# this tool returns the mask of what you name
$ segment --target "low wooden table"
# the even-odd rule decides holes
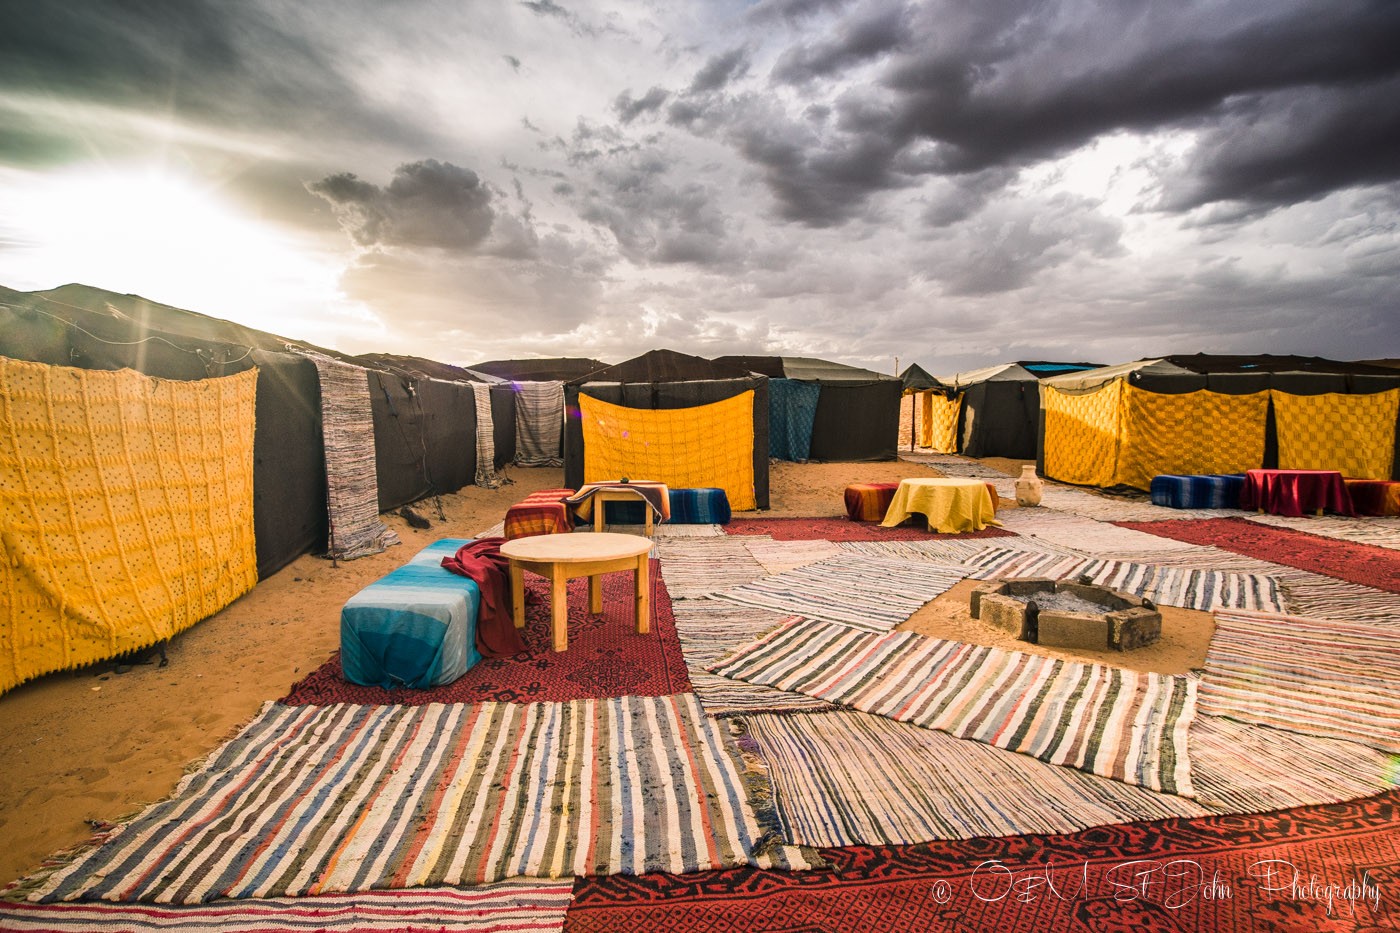
[[[634,582],[637,632],[642,635],[649,631],[650,610],[649,557],[652,540],[634,535],[595,532],[591,533],[543,535],[508,541],[501,545],[500,553],[508,558],[515,627],[525,626],[523,571],[529,570],[549,579],[553,649],[559,651],[567,650],[567,583],[571,578],[588,577],[589,611],[594,615],[602,613],[602,598],[599,574],[635,569]]]
[[[927,520],[927,527],[931,532],[950,533],[980,530],[991,524],[1001,524],[995,520],[995,508],[987,483],[978,479],[952,478],[912,478],[902,480],[881,523],[882,527],[895,527],[914,514],[923,514]]]

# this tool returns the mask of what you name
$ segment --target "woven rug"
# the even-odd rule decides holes
[[[447,888],[323,895],[318,897],[220,901],[202,905],[170,905],[91,903],[36,904],[0,904],[0,929],[17,933],[149,933],[155,929],[186,933],[305,933],[312,930],[339,933],[552,933],[562,930],[572,896],[573,880],[518,879],[469,888]]]
[[[1197,802],[1040,761],[1034,758],[871,714],[846,710],[798,716],[755,714],[742,719],[768,766],[785,841],[815,846],[909,843],[1013,834],[1068,832],[1092,826],[1174,816],[1203,816],[1211,812]]]
[[[836,556],[842,552],[836,543],[820,540],[776,541],[770,538],[755,536],[740,539],[751,555],[763,568],[768,575],[777,574]]]
[[[564,400],[563,383],[558,381],[526,381],[514,383],[516,422],[516,443],[515,464],[534,467],[562,466],[562,426],[564,422]]]
[[[910,632],[871,634],[840,625],[798,619],[710,668],[716,674],[808,694],[863,711],[934,729],[1155,790],[1192,797],[1186,730],[1195,714],[1194,679],[1136,672],[930,638]]]
[[[722,528],[726,534],[740,536],[764,535],[780,541],[815,540],[838,541],[884,541],[938,539],[942,538],[967,539],[1012,536],[1013,532],[994,527],[955,534],[937,534],[913,525],[903,525],[893,528],[883,528],[876,524],[857,522],[842,518],[774,518],[752,519],[736,518]]]
[[[1243,516],[1252,522],[1306,532],[1324,537],[1335,538],[1392,549],[1400,549],[1400,519],[1373,517],[1346,517],[1329,515],[1319,516],[1291,517],[1268,514],[1248,513]]]
[[[1327,538],[1241,519],[1212,519],[1201,521],[1185,521],[1138,523],[1124,523],[1126,527],[1184,542],[1215,547],[1394,593],[1400,593],[1400,553],[1390,549]]]
[[[1286,576],[1281,574],[1288,597],[1289,611],[1306,617],[1361,622],[1393,630],[1400,630],[1400,611],[1395,594],[1316,574],[1293,570]]]
[[[1376,931],[1400,926],[1400,908],[1393,887],[1400,876],[1400,791],[1346,804],[1304,808],[1254,816],[1179,818],[1090,829],[1067,835],[1002,837],[891,847],[860,846],[822,850],[834,866],[831,871],[784,874],[738,870],[682,876],[660,875],[580,879],[566,925],[568,933],[747,933],[759,929],[797,931],[914,931],[944,933],[990,930],[1013,933],[1083,930],[1129,933],[1144,931]]]
[[[476,436],[475,440],[476,454],[475,485],[485,488],[496,488],[502,485],[502,479],[495,468],[494,424],[489,385],[481,383],[472,383],[476,421]]]
[[[1272,614],[1225,611],[1215,613],[1216,624],[1199,689],[1200,711],[1293,731],[1359,742],[1400,754],[1400,656],[1395,632],[1363,624],[1318,620]]]
[[[986,552],[990,546],[986,541],[927,540],[922,541],[864,542],[841,542],[836,545],[842,552],[879,558],[929,561],[946,565],[957,565]],[[1028,538],[1018,538],[1013,541],[1008,541],[1006,546],[1029,550],[1037,550],[1052,547]]]
[[[1284,610],[1285,597],[1277,578],[1268,575],[1156,565],[1105,559],[1088,559],[1070,555],[1036,553],[1010,548],[993,548],[966,562],[970,576],[980,579],[995,580],[1018,577],[1038,577],[1064,579],[1088,576],[1097,584],[1152,599],[1157,603],[1202,611],[1220,608],[1235,608],[1278,612]]]
[[[274,704],[180,784],[172,798],[151,807],[38,887],[34,899],[198,903],[221,897],[296,896],[377,889],[488,883],[514,876],[555,877],[593,873],[682,872],[757,863],[774,836],[751,808],[733,745],[690,694],[676,696],[527,704],[289,707]]]
[[[1039,507],[1008,510],[999,516],[1005,529],[1056,546],[1070,549],[1093,556],[1118,558],[1147,549],[1174,549],[1185,552],[1191,550],[1191,545],[1181,542],[1175,543],[1124,527],[1052,509]]]
[[[667,524],[654,526],[653,537],[659,541],[663,539],[674,538],[719,537],[725,534],[721,526],[717,524]]]
[[[722,537],[683,537],[657,540],[656,550],[662,561],[662,571],[668,591],[675,598],[698,598],[763,577],[767,571],[753,557],[740,539]]]
[[[762,579],[716,594],[718,598],[787,614],[838,622],[867,631],[883,632],[902,624],[926,603],[949,589],[968,575],[962,568],[941,566],[922,561],[842,556]]]
[[[605,574],[602,578],[603,615],[589,615],[586,579],[569,581],[569,649],[561,653],[552,649],[547,580],[526,573],[526,653],[509,658],[484,659],[453,683],[426,690],[390,690],[347,683],[343,678],[338,654],[295,685],[281,702],[289,704],[398,704],[504,702],[559,702],[577,699],[622,696],[662,696],[689,691],[690,685],[676,632],[672,604],[654,559],[651,574],[652,631],[644,635],[636,633],[632,573]]]

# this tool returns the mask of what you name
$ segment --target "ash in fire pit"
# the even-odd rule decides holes
[[[987,582],[973,589],[970,599],[971,614],[1028,642],[1069,649],[1106,650],[1130,650],[1155,643],[1160,637],[1161,615],[1150,600],[1092,583],[1086,577],[1072,583],[1040,578],[1030,578]]]

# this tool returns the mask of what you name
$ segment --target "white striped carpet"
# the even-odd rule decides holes
[[[654,532],[653,537],[660,539],[665,538],[681,538],[722,537],[726,535],[722,527],[716,524],[675,524],[666,523],[659,525],[654,525]]]
[[[1289,611],[1306,617],[1361,622],[1395,631],[1400,629],[1400,596],[1353,583],[1289,568],[1280,573],[1287,594]]]
[[[1393,549],[1400,549],[1400,517],[1348,517],[1331,515],[1294,517],[1249,512],[1241,516],[1253,522],[1305,532],[1311,534]]]
[[[763,577],[766,572],[761,564],[752,557],[742,538],[726,535],[718,537],[701,537],[657,538],[656,550],[661,559],[661,571],[669,593],[674,600],[702,597]]]
[[[968,575],[962,568],[944,567],[923,561],[840,556],[717,593],[715,597],[774,611],[838,622],[867,631],[887,631],[906,621],[914,612]]]
[[[777,541],[767,536],[746,536],[741,539],[753,558],[761,564],[767,574],[774,575],[836,556],[842,551],[835,543],[822,540]]]
[[[1188,551],[1195,546],[1185,542],[1170,543],[1170,539],[1043,507],[1007,509],[998,516],[1004,528],[1018,534],[1097,556],[1114,557],[1140,550],[1169,550]]]
[[[711,668],[713,673],[808,694],[860,710],[921,725],[1129,783],[1184,796],[1192,796],[1186,732],[1195,712],[1195,679],[1136,672],[930,638],[910,632],[866,633],[842,625],[797,619]]]
[[[1261,613],[1216,611],[1216,630],[1205,661],[1199,696],[1202,711],[1286,730],[1368,744],[1385,751],[1400,753],[1400,653],[1396,644],[1396,632],[1364,624]]]
[[[559,933],[572,900],[573,880],[516,879],[478,887],[372,891],[314,897],[223,900],[201,905],[175,905],[165,906],[103,903],[9,904],[0,902],[0,929],[17,933],[202,933],[306,933],[313,930],[330,933]]]
[[[154,805],[98,846],[45,880],[33,898],[198,903],[221,897],[297,896],[376,889],[481,884],[510,877],[689,871],[750,864],[807,865],[801,853],[783,848],[762,853],[774,828],[759,825],[731,740],[701,710],[693,694],[576,701],[568,703],[289,707],[272,704],[196,773],[185,778],[171,799]]]
[[[838,547],[843,551],[855,555],[878,558],[929,561],[949,566],[960,564],[987,551],[989,547],[986,539],[962,541],[947,539],[932,540],[880,541],[863,541],[839,542]],[[1030,550],[1042,549],[1042,545],[1030,539],[1015,539],[1015,547]]]
[[[1285,598],[1277,578],[1267,575],[1148,564],[1102,559],[1086,559],[1070,555],[1042,554],[1015,549],[993,547],[966,563],[970,575],[978,579],[995,580],[1019,577],[1076,578],[1087,574],[1095,583],[1148,598],[1158,603],[1202,611],[1225,607],[1282,612]]]

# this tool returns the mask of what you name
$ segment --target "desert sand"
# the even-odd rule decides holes
[[[414,510],[431,521],[430,529],[413,529],[400,514],[384,515],[403,543],[373,557],[337,563],[305,554],[220,612],[170,640],[167,664],[99,665],[39,678],[0,697],[0,840],[0,885],[37,869],[46,857],[87,840],[94,826],[119,820],[170,794],[183,774],[256,714],[263,704],[286,694],[290,686],[326,661],[339,645],[339,609],[350,596],[438,538],[473,536],[501,521],[508,506],[535,490],[562,486],[562,469],[508,468],[509,483],[495,490],[475,487],[414,504]],[[770,517],[844,516],[842,489],[850,482],[893,481],[904,477],[939,474],[925,465],[902,461],[876,463],[772,464]],[[1166,673],[1200,667],[1214,625],[1208,614],[1177,611],[1164,620],[1163,641],[1130,654],[1065,655]],[[925,607],[905,626],[928,634],[993,645],[1054,653],[1019,643],[969,617],[964,584]],[[983,463],[1018,476],[1021,462],[988,460]]]

